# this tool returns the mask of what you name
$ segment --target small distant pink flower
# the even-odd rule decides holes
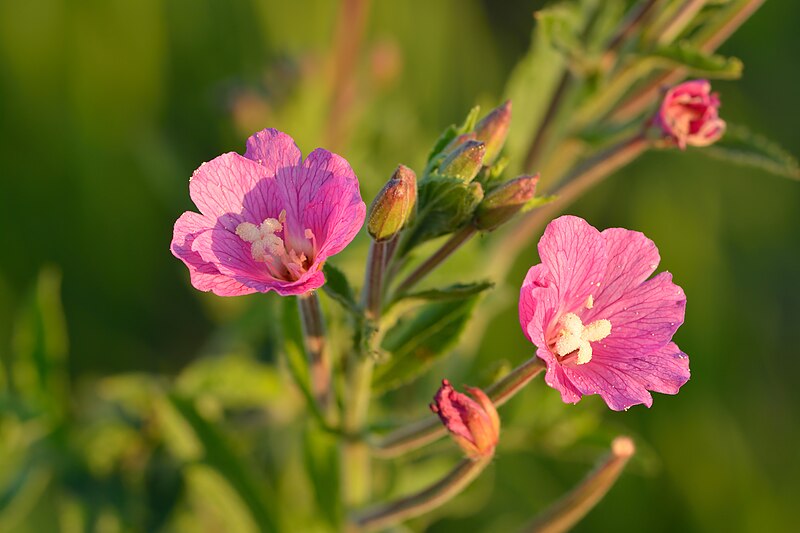
[[[275,129],[265,129],[248,138],[244,157],[231,151],[201,165],[194,173],[189,184],[190,196],[201,213],[186,212],[175,222],[171,251],[189,267],[192,283],[195,288],[222,296],[233,296],[274,290],[282,295],[299,295],[318,288],[326,282],[321,269],[326,259],[342,250],[357,234],[364,222],[366,209],[360,195],[358,182],[348,162],[344,158],[318,147],[305,160],[291,137]]]
[[[717,141],[724,133],[726,124],[718,115],[718,110],[720,103],[717,93],[711,93],[710,83],[706,80],[695,80],[682,83],[668,90],[665,95],[660,108],[654,120],[654,124],[661,129],[665,137],[678,144],[681,149],[685,149],[687,145],[698,146],[707,146]]]
[[[545,383],[561,392],[563,401],[576,404],[583,395],[599,394],[612,410],[622,410],[637,404],[652,405],[650,391],[674,395],[690,377],[688,358],[670,339],[684,320],[686,299],[683,290],[672,282],[671,274],[664,272],[648,279],[661,261],[655,244],[641,233],[619,228],[611,228],[600,232],[582,219],[574,216],[564,216],[550,222],[537,246],[542,263],[529,270],[521,289],[519,305],[520,323],[528,339],[537,346],[537,356],[547,364]]]
[[[437,414],[455,441],[472,460],[493,455],[498,440],[500,428],[499,416],[494,405],[484,392],[476,388],[467,387],[468,392],[473,398],[454,390],[449,381],[445,379],[434,397],[434,401],[430,406],[431,410]]]

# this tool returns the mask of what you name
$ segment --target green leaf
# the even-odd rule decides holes
[[[493,282],[485,281],[466,284],[454,284],[446,287],[410,293],[402,295],[400,299],[418,299],[432,301],[455,300],[461,299],[476,295],[495,286]]]
[[[465,183],[459,179],[439,177],[437,176],[420,183],[418,200],[420,207],[418,214],[399,253],[403,255],[416,246],[428,240],[451,233],[457,230],[470,220],[475,209],[483,198],[483,189],[478,183]]]
[[[348,311],[355,314],[359,314],[359,309],[355,299],[354,293],[347,279],[342,271],[328,262],[324,265],[323,270],[327,282],[322,286],[325,293],[340,304]]]
[[[752,133],[745,127],[729,124],[723,137],[713,145],[699,149],[699,153],[740,165],[755,167],[779,176],[800,180],[800,167],[796,158],[777,144],[760,135]]]
[[[312,481],[316,499],[324,517],[328,520],[332,530],[339,529],[342,518],[341,498],[339,492],[340,483],[339,474],[339,459],[340,453],[338,440],[329,433],[324,432],[314,427],[310,427],[304,432],[303,448],[305,465]]]
[[[225,480],[236,493],[249,512],[253,521],[261,531],[277,531],[276,521],[275,494],[265,477],[256,475],[257,469],[248,463],[235,451],[226,435],[202,417],[196,410],[192,402],[176,395],[170,395],[168,399],[170,405],[192,431],[197,442],[201,447],[199,460],[210,467]]]
[[[683,67],[688,69],[692,76],[699,76],[717,79],[737,79],[741,77],[743,65],[739,58],[730,58],[719,55],[705,53],[696,48],[686,40],[660,47],[642,58],[653,60],[657,66],[669,67]]]
[[[442,356],[458,339],[471,314],[472,310],[477,299],[477,294],[466,298],[433,302],[403,316],[385,335],[381,344],[382,349],[390,353],[391,357],[387,362],[376,367],[372,387],[377,391],[383,391],[397,387],[414,379],[432,364],[434,360]]]
[[[210,397],[217,401],[225,408],[261,408],[285,396],[281,380],[273,367],[259,362],[250,357],[240,354],[231,354],[219,357],[208,357],[197,360],[182,372],[177,381],[177,390],[187,397]]]
[[[60,298],[61,284],[61,272],[54,268],[43,268],[39,274],[36,284],[27,296],[27,301],[17,319],[12,340],[14,357],[11,364],[10,387],[35,406],[45,410],[58,418],[63,414],[67,405],[68,383],[66,371],[68,342],[67,338],[66,323]]]

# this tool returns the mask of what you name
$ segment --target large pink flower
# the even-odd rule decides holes
[[[683,290],[672,282],[671,274],[665,272],[648,279],[661,260],[655,244],[641,233],[615,227],[601,232],[579,217],[563,216],[549,223],[538,245],[541,262],[530,269],[521,288],[519,305],[520,323],[528,339],[537,346],[537,354],[547,365],[545,380],[548,385],[560,391],[564,402],[577,403],[583,395],[599,394],[612,410],[622,410],[641,402],[649,407],[652,403],[651,391],[675,395],[690,376],[687,356],[670,340],[684,319],[686,299]]]
[[[305,160],[291,137],[274,129],[265,129],[248,138],[244,157],[231,151],[203,164],[194,173],[189,184],[190,196],[201,213],[184,212],[175,224],[171,250],[190,270],[192,284],[199,290],[211,291],[220,296],[233,296],[274,290],[282,295],[298,295],[318,288],[326,281],[321,270],[326,259],[342,250],[356,235],[364,222],[366,207],[361,198],[357,178],[345,159],[324,149],[315,149]]]
[[[717,141],[724,133],[726,126],[725,122],[717,116],[720,103],[717,93],[711,93],[710,83],[706,80],[692,80],[680,84],[668,90],[665,95],[659,110],[654,120],[654,124],[661,129],[664,136],[672,142],[677,143],[681,149],[685,149],[687,145],[698,146],[707,146]]]

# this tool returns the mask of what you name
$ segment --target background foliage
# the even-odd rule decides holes
[[[339,512],[332,494],[313,492],[314,480],[336,486],[328,437],[293,419],[303,401],[285,378],[288,364],[275,353],[282,329],[272,319],[280,303],[273,295],[223,299],[193,291],[186,270],[168,251],[173,221],[190,205],[186,179],[199,164],[227,150],[242,151],[247,134],[271,126],[291,133],[305,154],[320,144],[347,156],[361,181],[363,196],[370,200],[400,161],[421,172],[427,151],[445,125],[460,121],[473,104],[497,105],[512,67],[526,51],[537,2],[443,1],[374,2],[369,14],[345,116],[331,115],[328,104],[337,5],[331,2],[188,1],[184,0],[97,1],[33,0],[0,3],[0,251],[0,350],[4,388],[0,438],[0,531],[26,531],[206,528],[226,525],[238,531],[279,524],[310,529]],[[800,189],[796,183],[689,152],[650,153],[569,208],[598,227],[623,226],[643,231],[660,246],[663,263],[688,294],[687,320],[675,340],[691,356],[693,378],[677,397],[658,396],[653,408],[613,414],[592,397],[575,407],[561,404],[557,393],[537,382],[502,410],[505,430],[493,466],[471,489],[435,515],[411,523],[414,528],[498,531],[523,522],[575,483],[613,433],[632,433],[643,450],[605,502],[580,525],[578,530],[783,530],[796,521],[800,396],[795,382],[800,369],[800,241]],[[794,153],[800,153],[797,131],[800,78],[794,55],[800,4],[770,1],[719,51],[741,58],[746,66],[742,80],[714,82],[723,102],[722,117],[768,134]],[[468,335],[463,352],[438,363],[432,377],[388,396],[384,405],[403,405],[410,421],[422,415],[441,375],[479,385],[532,353],[517,324],[515,292],[500,286],[484,337]],[[416,486],[444,471],[458,452],[443,441],[401,467],[385,465],[379,486],[388,492]],[[337,264],[358,281],[367,239],[362,235]],[[433,278],[448,279],[476,258],[478,241]],[[510,275],[509,287],[517,285],[536,256],[534,240]],[[278,513],[288,503],[309,500],[318,511]],[[302,473],[303,463],[313,466],[310,481]],[[255,457],[259,476],[245,463]]]

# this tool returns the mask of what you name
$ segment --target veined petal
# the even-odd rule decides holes
[[[644,353],[651,353],[665,345],[672,337],[682,323],[685,315],[686,298],[682,289],[673,283],[671,273],[663,272],[653,278],[630,290],[612,304],[597,310],[595,317],[607,319],[612,323],[612,329],[610,335],[593,346],[595,353],[621,358],[625,358]]]
[[[273,128],[259,131],[248,138],[244,157],[257,163],[266,169],[266,175],[274,177],[280,172],[291,172],[293,168],[299,166],[303,157],[300,150],[291,136]]]
[[[586,322],[592,322],[600,311],[618,301],[627,292],[643,283],[652,273],[660,262],[660,256],[657,248],[653,242],[642,233],[621,228],[608,228],[601,233],[606,245],[607,263],[603,277],[603,282],[598,291],[593,294],[593,308],[584,312],[582,319]]]
[[[606,256],[605,243],[598,230],[579,217],[563,216],[552,221],[547,227],[538,245],[539,253],[542,263],[546,265],[553,278],[559,294],[560,312],[569,312],[582,307],[588,296],[598,291],[601,287],[606,264]]]
[[[546,347],[545,334],[550,324],[555,318],[558,306],[558,291],[553,285],[553,280],[546,266],[541,263],[530,268],[520,290],[519,311],[520,323],[523,331],[528,339],[538,347]]]
[[[199,290],[206,292],[210,291],[220,296],[235,296],[253,293],[255,290],[227,276],[220,274],[219,270],[213,264],[206,261],[192,248],[196,236],[210,230],[208,219],[201,215],[193,212],[184,212],[175,223],[173,239],[171,249],[173,255],[182,260],[189,269],[192,285]]]
[[[282,208],[282,202],[274,176],[270,174],[266,168],[253,161],[235,153],[231,152],[222,155],[200,166],[194,173],[190,182],[190,196],[204,216],[216,218],[229,230],[235,230],[236,225],[244,220],[257,224],[268,218],[277,218]]]

